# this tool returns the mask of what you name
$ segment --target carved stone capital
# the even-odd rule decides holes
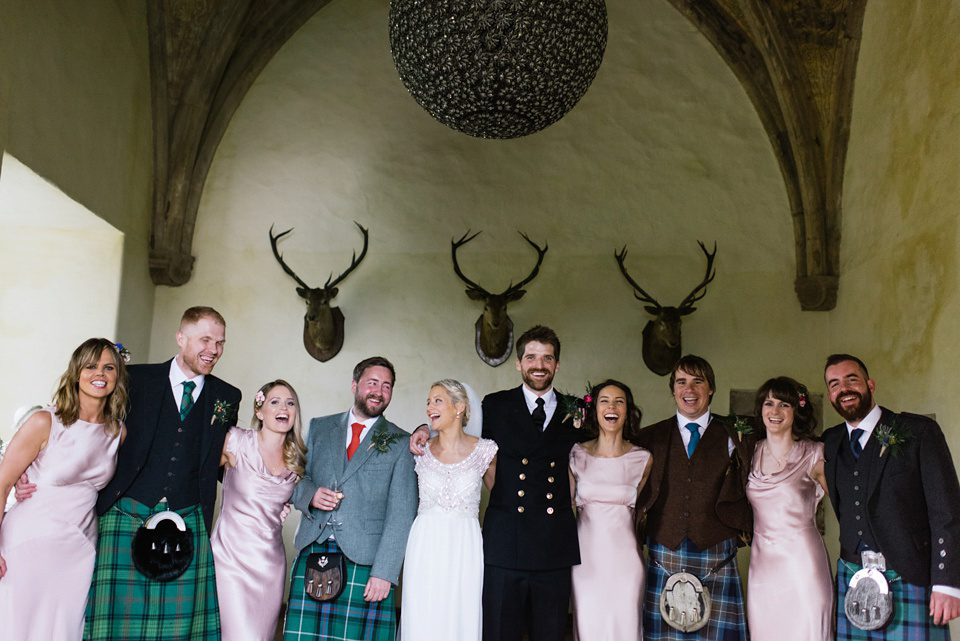
[[[157,285],[178,286],[185,284],[191,278],[194,257],[188,253],[158,249],[151,249],[149,256],[149,268],[152,281]]]
[[[795,290],[803,311],[828,311],[835,308],[837,301],[839,277],[835,276],[800,276],[795,281]]]

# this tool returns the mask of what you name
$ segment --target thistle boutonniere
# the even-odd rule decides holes
[[[891,424],[878,424],[874,431],[874,434],[881,446],[880,455],[881,458],[885,452],[889,447],[893,456],[897,455],[903,443],[911,438],[911,434],[904,423],[901,421],[899,416],[895,416]]]
[[[235,414],[237,407],[237,403],[230,403],[221,399],[219,399],[214,402],[213,411],[213,415],[211,419],[211,426],[214,422],[218,422],[222,424],[227,423],[231,415]]]
[[[731,414],[730,416],[720,419],[729,426],[733,431],[737,433],[738,440],[742,441],[744,434],[749,435],[754,433],[754,428],[752,419],[749,417],[739,417],[735,414]]]
[[[563,421],[571,420],[574,428],[579,429],[585,420],[587,409],[592,405],[593,401],[591,394],[592,386],[588,383],[586,389],[586,393],[583,397],[579,397],[564,393],[558,391],[558,407],[563,418]]]
[[[401,434],[388,432],[382,424],[374,432],[371,437],[371,445],[366,449],[376,449],[378,455],[388,452],[391,445],[401,439]]]

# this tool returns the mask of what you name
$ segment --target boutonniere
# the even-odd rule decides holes
[[[579,429],[585,420],[587,409],[593,404],[593,399],[590,393],[592,386],[588,383],[586,389],[586,393],[583,397],[579,397],[564,393],[558,391],[558,406],[564,421],[571,420],[574,428]]]
[[[388,432],[382,424],[374,432],[371,437],[371,445],[366,449],[376,449],[379,455],[387,452],[392,444],[398,441],[402,438],[402,434]]]
[[[899,453],[900,448],[904,442],[910,439],[912,435],[900,419],[900,416],[895,416],[893,422],[889,425],[881,423],[874,429],[874,434],[881,446],[880,455],[881,458],[889,447],[893,457]]]
[[[754,433],[754,429],[753,420],[749,417],[739,417],[735,414],[732,414],[726,417],[717,417],[725,424],[737,434],[739,441],[742,441],[744,434],[749,435]]]
[[[237,403],[230,403],[221,399],[214,401],[213,411],[213,415],[211,419],[211,426],[215,421],[223,424],[227,422],[232,414],[236,413]]]

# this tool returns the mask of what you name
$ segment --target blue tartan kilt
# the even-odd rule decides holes
[[[838,595],[837,618],[837,641],[853,640],[863,641],[950,641],[949,625],[935,625],[929,613],[930,588],[918,586],[904,582],[896,572],[890,569],[884,572],[893,595],[893,617],[890,623],[883,629],[871,631],[862,630],[852,625],[847,619],[844,613],[844,601],[851,578],[862,566],[839,559],[837,567],[837,591]]]
[[[735,558],[711,577],[704,579],[710,570],[737,550],[736,539],[730,539],[704,551],[700,551],[687,539],[675,551],[648,539],[648,557],[643,619],[644,641],[745,641],[748,637],[742,586]],[[708,623],[695,633],[682,633],[665,623],[660,613],[660,595],[670,575],[682,571],[686,571],[698,577],[709,592],[711,601],[711,614]]]
[[[317,602],[306,595],[304,589],[304,579],[307,556],[312,553],[342,552],[335,541],[327,540],[320,543],[315,542],[300,551],[291,570],[291,580],[287,612],[285,617],[283,641],[356,641],[394,641],[396,634],[395,592],[392,587],[387,597],[380,602],[370,603],[364,601],[363,594],[370,575],[370,566],[357,565],[346,558],[347,583],[342,594],[335,601]]]

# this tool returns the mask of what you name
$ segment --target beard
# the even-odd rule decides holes
[[[850,423],[856,423],[862,420],[871,410],[873,405],[872,392],[868,389],[865,396],[855,391],[844,391],[837,395],[837,400],[831,404],[839,415],[846,421]],[[838,402],[841,397],[851,395],[856,396],[858,400],[856,404],[846,408]]]
[[[386,410],[387,404],[383,396],[372,393],[366,395],[362,395],[358,392],[355,396],[355,409],[364,415],[368,418],[372,418],[379,417]],[[371,405],[370,402],[373,398],[381,402],[378,406]]]
[[[549,389],[552,383],[554,377],[548,370],[540,369],[531,369],[522,372],[522,378],[524,382],[531,390],[538,391],[543,391]],[[535,379],[532,375],[534,373],[544,373],[547,375],[544,379],[540,380]]]

